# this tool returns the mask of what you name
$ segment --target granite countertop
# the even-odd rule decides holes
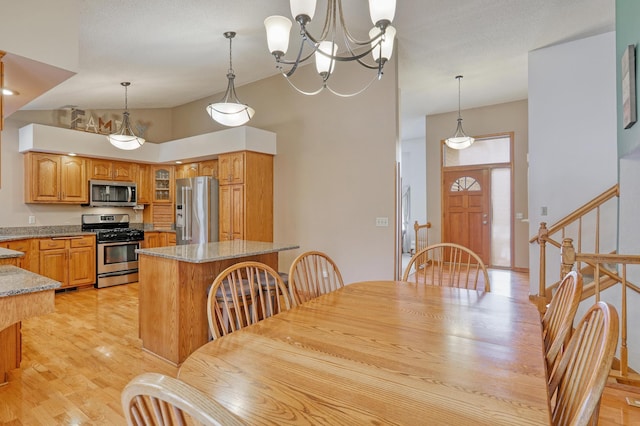
[[[14,235],[0,235],[0,242],[13,241],[25,239],[40,238],[63,237],[83,236],[88,235],[96,235],[92,232],[84,232],[80,231],[76,232],[59,232],[53,231],[51,232],[46,232],[34,234]]]
[[[24,253],[22,252],[9,249],[3,248],[0,247],[0,259],[12,258],[16,258],[23,257]]]
[[[297,249],[299,246],[295,244],[289,244],[240,240],[234,240],[232,241],[215,242],[200,244],[180,245],[146,249],[137,249],[135,253],[146,255],[177,260],[190,263],[204,263],[228,259],[265,254],[287,250]]]
[[[25,270],[12,265],[0,265],[0,297],[5,297],[48,290],[53,290],[60,287],[61,283],[51,279]]]

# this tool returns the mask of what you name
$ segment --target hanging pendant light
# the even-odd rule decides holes
[[[239,100],[236,93],[234,84],[235,74],[232,65],[232,40],[237,33],[230,31],[224,33],[225,38],[229,39],[229,69],[227,74],[228,84],[226,91],[223,97],[219,102],[209,104],[206,109],[212,119],[223,125],[233,127],[243,125],[249,121],[255,113],[254,109],[243,103]]]
[[[455,132],[453,136],[445,140],[446,145],[454,149],[462,149],[470,147],[474,143],[475,139],[473,137],[467,136],[463,130],[462,123],[461,111],[460,106],[460,82],[463,77],[461,74],[455,77],[458,81],[459,85],[458,108],[458,112],[457,127]]]
[[[125,89],[125,110],[123,113],[123,119],[120,128],[115,133],[108,135],[108,139],[111,144],[117,148],[124,150],[132,150],[141,147],[145,142],[144,138],[136,136],[131,127],[129,116],[128,107],[127,90],[131,83],[129,82],[122,82],[121,84]]]

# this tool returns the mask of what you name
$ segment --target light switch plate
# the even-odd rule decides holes
[[[376,226],[379,227],[388,227],[389,223],[388,222],[388,217],[377,217],[376,220]]]

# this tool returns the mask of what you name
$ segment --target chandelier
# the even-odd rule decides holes
[[[225,93],[223,97],[219,102],[209,104],[206,109],[212,119],[223,125],[232,127],[242,125],[248,122],[253,116],[255,112],[254,109],[243,103],[239,100],[236,93],[234,84],[235,74],[232,65],[232,40],[237,33],[230,31],[224,33],[225,38],[229,39],[229,67],[227,75],[228,85]]]
[[[129,82],[122,82],[121,84],[125,89],[125,110],[123,113],[123,120],[119,129],[114,133],[107,136],[110,143],[117,148],[124,150],[132,150],[141,147],[145,142],[144,138],[136,136],[131,127],[128,110],[127,97],[127,90],[131,83]]]
[[[289,60],[284,58],[289,46],[289,35],[292,23],[288,18],[281,16],[270,16],[264,21],[269,49],[275,58],[277,67],[295,90],[306,95],[315,95],[326,89],[336,95],[344,97],[354,96],[364,91],[376,80],[382,77],[384,64],[391,58],[396,30],[391,24],[395,14],[396,0],[369,0],[369,13],[374,26],[368,33],[369,40],[358,40],[349,31],[344,20],[341,0],[327,0],[327,7],[324,25],[319,37],[315,37],[308,32],[307,26],[313,18],[316,6],[316,0],[290,0],[291,14],[300,27],[300,46],[295,59]],[[335,91],[328,85],[328,81],[333,73],[336,61],[343,62],[356,62],[366,68],[377,71],[372,79],[362,89],[346,94]],[[311,59],[315,57],[316,69],[322,80],[320,88],[314,91],[304,91],[295,86],[290,79],[300,65]],[[373,63],[363,60],[367,55],[372,55]],[[336,42],[341,37],[345,46],[339,46]],[[284,70],[284,66],[289,66],[288,70]]]
[[[455,77],[458,81],[459,86],[458,95],[458,112],[457,127],[455,132],[453,136],[446,139],[445,142],[448,147],[455,149],[464,149],[469,147],[473,144],[475,140],[473,137],[467,136],[463,130],[462,125],[462,121],[460,105],[460,82],[463,77],[461,74]]]

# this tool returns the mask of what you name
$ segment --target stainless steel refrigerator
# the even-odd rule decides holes
[[[210,177],[176,179],[176,245],[204,243],[218,241],[218,181]]]

